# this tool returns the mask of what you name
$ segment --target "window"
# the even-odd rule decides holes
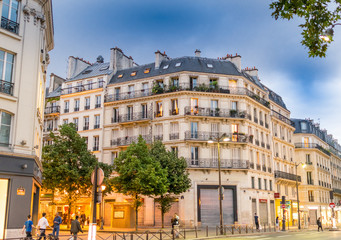
[[[191,149],[191,165],[197,165],[199,164],[198,153],[198,147],[192,146]]]
[[[146,74],[150,72],[150,68],[146,68],[144,71],[145,75]]]
[[[301,131],[303,132],[307,132],[307,124],[308,123],[304,122],[299,123],[301,124]]]
[[[210,89],[216,89],[217,91],[218,87],[218,80],[216,79],[210,79],[209,81],[209,85]]]
[[[173,78],[171,80],[171,87],[175,88],[179,87],[179,78],[177,77]]]
[[[13,93],[12,75],[13,73],[14,55],[1,50],[0,51],[0,92],[1,92],[12,95]]]
[[[100,127],[100,115],[95,115],[95,122],[94,129],[96,129]]]
[[[258,178],[258,189],[262,189],[261,180],[261,178]]]
[[[272,191],[273,190],[272,185],[272,180],[269,180],[269,190]]]
[[[233,110],[237,111],[238,109],[238,102],[236,101],[232,101],[231,104],[231,110]]]
[[[191,122],[191,138],[197,139],[198,137],[198,122]]]
[[[170,140],[179,139],[179,126],[178,122],[171,122],[170,125],[170,134],[169,138]]]
[[[141,91],[143,92],[142,96],[148,96],[149,94],[149,88],[147,87],[149,87],[148,83],[143,83],[142,86],[142,90]]]
[[[162,68],[164,69],[168,69],[169,65],[166,65]]]
[[[178,99],[172,99],[171,102],[171,115],[178,115],[179,113],[178,103]]]
[[[92,81],[93,80],[88,80],[87,83],[87,90],[91,90],[93,87],[93,85],[91,84],[93,84]]]
[[[309,202],[314,202],[314,195],[312,190],[308,190],[308,198]]]
[[[285,185],[285,195],[289,196],[288,195],[288,187],[289,186]]]
[[[237,80],[229,80],[229,87],[232,88],[237,88]]]
[[[156,117],[162,117],[163,116],[163,112],[162,101],[158,101],[157,103],[156,101],[156,108],[157,112],[156,113]]]
[[[253,188],[254,190],[255,186],[255,177],[251,177],[251,188]]]
[[[127,106],[127,121],[132,121],[133,119],[133,106]]]
[[[171,147],[171,152],[175,154],[175,156],[179,157],[178,156],[178,147],[174,146]]]
[[[312,172],[307,172],[307,184],[312,185],[313,183],[312,176]]]
[[[310,154],[306,154],[306,162],[307,164],[311,164]]]
[[[277,184],[277,192],[280,193],[281,193],[281,185],[279,184]]]
[[[75,112],[79,111],[80,101],[79,99],[76,99],[74,103],[74,107],[75,105],[74,110]]]
[[[119,108],[114,108],[113,110],[113,114],[112,123],[116,123],[119,122]]]
[[[190,77],[190,89],[192,90],[196,88],[197,86],[197,78],[195,77]]]
[[[237,142],[238,141],[239,125],[237,124],[231,124],[232,140],[233,141]]]
[[[210,115],[213,116],[219,116],[218,100],[211,100],[211,104]]]
[[[10,141],[11,120],[12,116],[9,114],[5,112],[0,112],[1,113],[0,118],[1,118],[0,125],[0,145],[8,145]]]
[[[264,179],[264,189],[267,190],[267,179]]]
[[[68,119],[64,119],[63,122],[63,124],[68,124]]]
[[[95,108],[97,108],[101,107],[101,95],[97,95],[96,97],[96,101]]]
[[[87,116],[85,117],[84,118],[84,123],[83,130],[88,130],[89,128],[89,117]]]
[[[131,76],[136,76],[137,72],[135,71],[134,70],[131,74]]]
[[[86,97],[88,98],[85,98],[85,105],[84,109],[86,110],[90,109],[90,97]]]
[[[75,124],[75,128],[78,132],[78,121],[79,123],[78,118],[74,118],[73,120],[74,126]]]
[[[120,88],[115,88],[115,100],[119,100],[120,98]]]
[[[175,67],[180,67],[181,66],[181,62],[179,62],[175,64]]]
[[[88,137],[83,137],[83,139],[84,139],[87,146],[88,148]]]
[[[209,68],[213,68],[213,65],[211,64],[207,64],[208,69]]]
[[[72,84],[67,84],[67,93],[70,94],[72,93]]]
[[[94,136],[93,139],[93,151],[98,151],[99,149],[99,136]]]
[[[198,107],[198,98],[191,98],[191,115],[197,115],[199,110]]]
[[[117,78],[122,78],[123,76],[123,74],[120,74],[120,76],[119,74]]]
[[[147,104],[141,104],[141,110],[142,118],[144,119],[148,118],[148,111]]]
[[[103,86],[104,81],[103,78],[99,78],[98,81],[98,87],[100,88],[104,87]]]
[[[304,144],[304,148],[309,148],[309,137],[305,137],[303,138]]]
[[[111,165],[113,165],[115,160],[118,156],[118,152],[112,152],[111,155]]]
[[[17,34],[19,25],[17,22],[18,22],[18,10],[19,4],[17,0],[6,0],[4,2],[3,0],[2,11],[1,27],[3,28]]]

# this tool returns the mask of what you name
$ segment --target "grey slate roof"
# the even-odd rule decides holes
[[[46,94],[46,98],[59,97],[61,94],[61,86],[60,86],[53,91],[54,92],[48,93]]]
[[[154,77],[160,75],[173,73],[185,71],[198,72],[210,73],[215,74],[224,74],[241,76],[242,75],[235,66],[234,64],[229,61],[197,57],[181,57],[168,60],[163,60],[160,65],[159,69],[155,69],[155,63],[152,63],[131,68],[117,71],[117,73],[110,79],[109,84],[113,84],[135,80],[144,78],[149,77]],[[146,74],[143,71],[148,68],[150,68],[150,72]],[[132,71],[136,71],[136,76],[131,76]],[[209,68],[206,64],[212,64],[214,68]],[[177,63],[181,63],[181,65],[177,67],[175,66]],[[122,74],[124,75],[120,78],[117,77]],[[167,64],[169,68],[164,69]]]
[[[81,79],[94,77],[97,76],[111,74],[113,70],[109,70],[109,62],[103,63],[97,63],[97,62],[93,64],[85,69],[80,73],[74,77],[70,79],[67,79],[66,82],[77,80]]]
[[[272,90],[268,89],[269,93],[269,99],[274,102],[276,103],[282,107],[286,109],[287,109],[287,108],[281,96],[280,96],[274,92]]]

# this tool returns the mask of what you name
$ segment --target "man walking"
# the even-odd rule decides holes
[[[258,218],[257,213],[255,213],[254,219],[256,227],[256,230],[259,231],[259,216]]]
[[[27,221],[25,221],[24,225],[22,230],[24,234],[25,228],[26,230],[26,238],[31,239],[32,239],[32,227],[34,227],[33,223],[31,219],[31,215],[28,215],[27,217]]]
[[[318,233],[321,227],[321,231],[323,231],[322,224],[320,216],[317,220],[318,229]]]
[[[54,223],[53,229],[53,233],[54,239],[58,239],[59,237],[60,225],[62,222],[62,218],[60,217],[58,212],[57,212],[54,219],[53,223]]]
[[[78,232],[82,232],[83,234],[82,228],[81,230],[80,222],[78,220],[78,215],[77,217],[76,215],[75,220],[74,219],[71,223],[71,234],[73,235],[74,239],[75,240],[77,240],[77,236]]]
[[[41,240],[42,237],[44,237],[44,240],[46,240],[46,234],[45,232],[47,227],[51,228],[52,229],[49,225],[49,224],[45,216],[46,216],[46,213],[42,213],[42,217],[38,222],[37,227],[40,231],[40,235],[38,240]]]

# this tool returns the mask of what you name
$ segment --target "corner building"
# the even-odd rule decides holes
[[[277,159],[280,171],[291,171],[290,157],[293,153],[293,146],[290,142],[293,130],[290,120],[290,113],[280,97],[260,82],[257,69],[241,69],[241,57],[229,55],[220,59],[212,59],[200,57],[200,51],[196,50],[195,57],[169,58],[165,53],[155,52],[155,63],[125,68],[121,67],[122,58],[114,58],[113,75],[107,85],[104,102],[103,149],[103,161],[110,163],[140,135],[149,143],[155,140],[161,140],[169,149],[186,158],[193,187],[180,196],[165,219],[165,223],[169,222],[172,213],[177,212],[180,216],[181,222],[187,226],[201,225],[215,226],[219,225],[218,175],[218,152],[216,143],[208,143],[209,139],[226,134],[228,141],[220,143],[222,182],[224,189],[223,210],[224,224],[232,224],[236,222],[243,224],[252,224],[254,213],[259,214],[261,225],[275,222],[274,186],[290,185],[291,181],[274,181],[274,155],[272,151],[274,144],[280,142],[285,148],[285,154]],[[139,224],[144,225],[159,225],[161,216],[152,199],[145,198],[143,210],[139,215]],[[120,204],[127,205],[122,199],[113,199],[109,196],[105,199],[115,203],[112,207],[111,222],[119,222],[113,217]],[[273,137],[276,128],[280,129],[283,125],[285,139]],[[122,49],[115,49],[118,55],[123,55]]]
[[[45,89],[46,71],[49,61],[49,51],[54,48],[53,33],[52,0],[43,1],[31,0],[24,1],[12,0],[1,0],[0,5],[1,18],[0,23],[0,210],[0,239],[16,238],[22,236],[21,231],[24,222],[28,214],[32,214],[34,225],[37,225],[41,184],[41,155]]]

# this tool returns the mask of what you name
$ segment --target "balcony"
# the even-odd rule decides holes
[[[216,159],[207,158],[189,159],[191,158],[187,159],[186,158],[187,162],[188,168],[218,168],[218,160]],[[245,160],[235,159],[221,159],[221,168],[224,169],[250,169],[250,166],[249,161]]]
[[[245,95],[249,97],[263,105],[269,108],[269,102],[262,98],[257,95],[246,88],[242,87],[233,87],[229,88],[221,86],[210,87],[209,85],[201,84],[198,86],[193,87],[188,83],[183,83],[176,86],[166,86],[166,84],[163,88],[153,89],[154,88],[149,89],[145,89],[139,90],[133,92],[129,92],[107,95],[105,97],[105,102],[110,102],[123,100],[142,97],[161,94],[182,91],[206,92],[215,93],[219,93],[237,95]]]
[[[273,116],[283,122],[289,125],[294,127],[295,125],[293,121],[292,121],[288,118],[277,112],[273,110],[271,110],[272,112],[272,116]]]
[[[100,108],[101,106],[101,104],[95,104],[95,108]]]
[[[78,112],[79,111],[79,107],[75,107],[74,110],[74,112]]]
[[[13,33],[18,34],[19,27],[19,23],[13,21],[4,17],[1,17],[1,28],[5,29]]]
[[[96,129],[100,128],[100,124],[95,124],[94,127],[94,129]]]
[[[134,112],[136,113],[128,114],[123,114],[112,118],[112,123],[126,123],[140,121],[144,121],[148,120],[148,121],[152,119],[152,114],[150,114],[143,112]]]
[[[313,179],[307,179],[307,184],[310,185],[314,185],[314,183]]]
[[[0,80],[0,93],[4,93],[6,94],[13,95],[13,93],[14,83],[5,81],[4,80]]]
[[[131,137],[127,136],[125,137],[121,137],[114,140],[111,140],[111,146],[125,146],[129,145],[134,142],[137,142],[139,136],[133,136]],[[143,139],[148,143],[151,143],[152,141],[152,136],[150,135],[142,135]]]
[[[99,146],[94,146],[93,149],[93,151],[99,151]]]
[[[84,108],[84,110],[89,110],[90,109],[90,105],[85,105]]]
[[[323,147],[318,144],[314,143],[295,143],[295,148],[315,148],[321,151],[329,156],[331,156],[331,153],[327,150],[323,148]]]
[[[62,89],[61,92],[62,95],[76,93],[84,91],[86,91],[98,88],[102,88],[103,86],[104,81],[98,81],[100,82],[96,82],[85,84],[79,85],[71,87],[67,87]]]
[[[185,134],[185,140],[198,141],[207,141],[212,138],[217,138],[217,137],[222,135],[224,133],[212,132],[203,132],[199,131],[195,132],[190,131],[186,131]],[[232,134],[227,134],[226,136],[229,140],[225,142],[248,143],[250,138],[249,136],[244,134],[245,133],[236,133]]]
[[[85,125],[84,127],[83,125],[83,130],[89,130],[89,125]]]
[[[179,133],[170,133],[169,136],[169,140],[175,140],[179,139]]]
[[[160,135],[154,135],[154,141],[163,141],[163,134],[158,134]]]
[[[339,194],[341,195],[341,189],[335,188],[333,188],[334,193]]]
[[[279,178],[293,181],[296,181],[296,177],[297,177],[297,181],[300,182],[301,182],[301,176],[300,176],[293,174],[280,171],[276,170],[275,173],[275,178]]]
[[[245,119],[248,118],[249,114],[248,115],[246,111],[241,111],[228,109],[212,108],[203,108],[196,106],[192,107],[190,106],[186,106],[184,110],[184,114],[188,116],[195,116],[214,117],[234,118],[241,118]]]
[[[49,107],[46,107],[44,111],[44,114],[48,114],[59,113],[60,111],[60,106],[53,106]]]
[[[64,113],[69,113],[69,108],[65,108],[64,111]]]

